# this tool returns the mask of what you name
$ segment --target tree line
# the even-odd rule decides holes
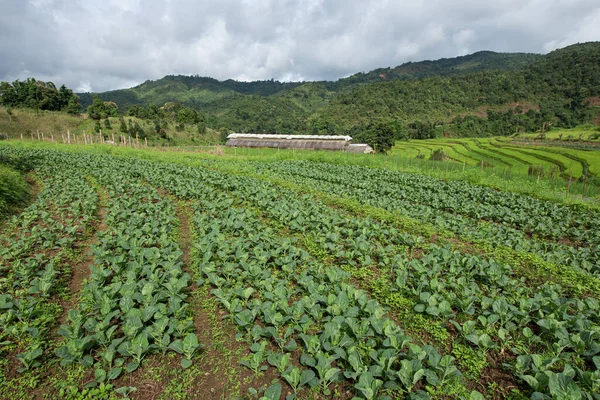
[[[58,111],[63,111],[72,114],[79,114],[80,110],[80,101],[78,96],[74,94],[72,90],[63,85],[57,88],[53,82],[45,82],[37,80],[33,78],[28,78],[24,81],[16,80],[12,83],[6,82],[0,82],[0,104],[8,109],[13,108],[28,108],[37,110]]]

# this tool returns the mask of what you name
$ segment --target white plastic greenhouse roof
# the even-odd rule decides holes
[[[338,140],[351,141],[353,137],[347,136],[321,135],[288,135],[266,134],[256,134],[236,133],[228,135],[227,139],[276,139],[299,140]]]

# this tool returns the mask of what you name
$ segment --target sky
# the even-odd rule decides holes
[[[393,67],[405,62],[459,56],[481,51],[546,53],[574,43],[600,40],[600,0],[282,0],[0,0],[0,81],[12,81],[29,77],[66,85],[78,92],[110,90],[129,87],[170,74],[210,76],[217,79],[256,80],[273,79],[287,81],[332,80],[381,67]]]

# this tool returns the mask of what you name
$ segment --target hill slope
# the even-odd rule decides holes
[[[443,76],[464,75],[485,70],[517,70],[527,66],[541,59],[542,55],[527,53],[498,53],[490,51],[481,51],[469,55],[452,58],[444,58],[432,61],[428,60],[417,62],[409,62],[393,68],[381,68],[365,73],[358,73],[347,78],[340,79],[338,82],[342,85],[358,83],[369,83],[402,79],[415,79],[433,76]]]
[[[147,81],[133,88],[110,91],[97,94],[102,100],[115,102],[121,108],[130,105],[148,105],[152,103],[159,106],[172,100],[194,106],[199,106],[237,94],[268,96],[289,91],[304,84],[303,82],[280,82],[272,80],[247,82],[241,82],[233,80],[219,81],[213,78],[194,76],[169,75],[155,81]],[[393,68],[381,68],[365,73],[360,73],[332,82],[315,82],[320,86],[334,92],[360,84],[402,79],[414,79],[429,76],[443,76],[462,75],[483,70],[515,70],[530,64],[543,56],[524,53],[497,53],[489,51],[482,51],[470,55],[431,61],[409,62]],[[91,104],[93,93],[80,93],[82,109]]]
[[[155,81],[147,81],[133,88],[110,91],[96,94],[104,101],[113,101],[122,109],[129,105],[144,105],[154,104],[160,106],[167,102],[179,102],[193,106],[199,106],[237,94],[267,96],[302,85],[299,83],[284,83],[272,80],[264,81],[242,82],[232,80],[220,81],[212,78],[193,76],[169,75]],[[83,110],[92,103],[93,93],[80,93],[80,97]]]
[[[585,100],[600,95],[600,42],[592,42],[566,47],[543,56],[534,54],[481,52],[457,58],[409,63],[393,68],[379,69],[366,73],[361,73],[333,82],[306,82],[284,83],[270,80],[254,82],[219,81],[209,78],[178,76],[168,76],[157,81],[148,81],[134,88],[98,94],[100,98],[116,102],[123,113],[130,104],[146,105],[153,103],[160,106],[169,101],[181,102],[210,115],[211,127],[247,132],[280,133],[306,132],[315,133],[349,133],[356,135],[369,131],[375,121],[391,121],[396,136],[419,138],[443,135],[462,136],[485,136],[543,129],[554,126],[569,127],[593,120],[597,111],[585,106]],[[82,95],[82,105],[90,104],[91,94]]]

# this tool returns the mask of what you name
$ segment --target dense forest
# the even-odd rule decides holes
[[[0,104],[9,110],[12,108],[27,108],[39,110],[58,111],[65,111],[74,114],[78,114],[80,110],[80,98],[64,85],[57,89],[54,83],[39,81],[29,77],[27,80],[23,81],[16,80],[12,83],[6,82],[0,82]]]
[[[410,62],[394,68],[384,68],[357,74],[332,82],[294,82],[284,83],[272,80],[250,82],[224,81],[196,76],[170,75],[156,81],[147,81],[133,88],[95,94],[89,93],[79,94],[82,110],[98,121],[112,115],[131,116],[142,119],[154,127],[155,134],[160,135],[166,124],[175,124],[182,130],[184,124],[196,124],[200,135],[208,128],[222,132],[347,134],[383,149],[398,139],[422,139],[442,136],[451,137],[508,135],[520,132],[546,131],[556,127],[567,128],[598,120],[599,108],[589,106],[600,97],[600,41],[574,45],[543,55],[520,53],[497,53],[486,51],[466,56],[432,61]],[[58,91],[53,84],[29,79],[25,82],[1,83],[0,102],[10,107],[27,107],[70,111],[79,106],[77,96],[63,86]]]

